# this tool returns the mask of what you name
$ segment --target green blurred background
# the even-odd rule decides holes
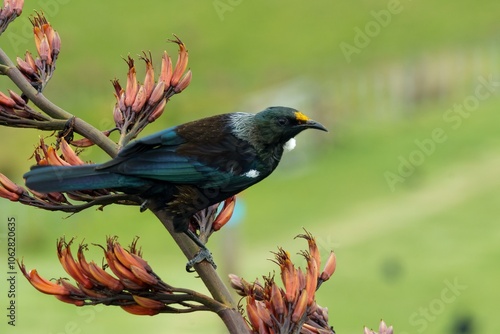
[[[188,46],[193,79],[189,88],[170,102],[163,117],[146,129],[144,134],[200,117],[232,111],[258,111],[271,104],[292,106],[328,126],[330,133],[309,132],[299,136],[297,148],[283,158],[281,166],[268,180],[244,192],[239,204],[244,217],[211,238],[209,245],[224,277],[230,271],[251,280],[276,270],[270,251],[281,245],[294,254],[306,244],[292,238],[306,228],[316,236],[324,259],[333,248],[338,256],[338,271],[317,293],[318,304],[329,307],[330,321],[338,333],[362,333],[362,326],[377,327],[380,318],[395,326],[397,333],[498,333],[500,258],[498,217],[500,200],[499,158],[500,84],[500,1],[378,1],[244,1],[240,0],[119,2],[43,0],[27,2],[22,18],[17,19],[1,38],[1,46],[12,58],[34,49],[28,16],[41,8],[62,38],[62,48],[55,75],[44,93],[52,101],[103,130],[111,127],[114,98],[110,80],[116,77],[124,84],[127,67],[121,57],[151,49],[156,65],[164,48],[176,59],[176,46],[165,42],[175,32]],[[17,255],[47,278],[66,276],[56,259],[55,239],[63,235],[92,243],[104,243],[106,235],[118,235],[125,246],[137,234],[149,264],[170,284],[205,291],[196,275],[184,273],[185,260],[163,228],[150,213],[139,214],[137,208],[111,207],[101,212],[92,209],[68,218],[66,214],[45,212],[2,200],[0,206],[2,221],[0,258],[3,277],[1,287],[2,333],[219,333],[226,332],[215,315],[204,313],[142,317],[130,315],[117,308],[101,307],[77,308],[35,291],[21,275],[17,276],[17,327],[6,326],[7,305],[5,227],[9,216],[17,219]],[[28,160],[42,132],[2,127],[0,171],[19,183],[32,162]],[[91,148],[82,155],[87,161],[104,162],[107,155]],[[102,254],[95,247],[87,255],[99,262]],[[13,86],[3,77],[1,91]],[[298,255],[294,255],[298,264],[304,264]]]

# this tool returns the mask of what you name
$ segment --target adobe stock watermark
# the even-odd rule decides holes
[[[427,138],[413,140],[416,148],[406,155],[399,155],[397,159],[399,164],[395,170],[385,170],[384,177],[388,186],[393,193],[396,189],[396,185],[404,182],[415,173],[416,169],[424,164],[427,159],[437,151],[440,145],[444,143],[449,139],[449,135],[446,130],[441,127],[436,127],[431,132]],[[477,111],[482,102],[486,100],[499,91],[500,81],[495,81],[491,74],[488,78],[481,76],[478,77],[478,83],[474,89],[474,93],[465,97],[461,103],[457,103],[443,113],[442,119],[445,124],[450,126],[452,130],[457,130],[462,126],[463,121],[474,115],[473,111]]]
[[[8,29],[4,34],[11,45],[15,53],[23,52],[26,48],[26,44],[33,42],[33,27],[29,20],[24,19],[22,26],[15,29]],[[47,19],[54,17],[60,12],[61,5],[65,5],[71,2],[73,0],[40,0],[36,2],[37,6],[35,8],[40,11],[44,13]]]
[[[243,1],[244,0],[214,0],[212,3],[215,11],[221,21],[224,21],[226,13],[229,12],[233,12],[236,7],[240,5]]]
[[[339,46],[347,62],[350,63],[354,54],[358,54],[370,44],[372,40],[380,34],[383,28],[386,28],[392,21],[393,16],[402,12],[404,8],[400,0],[389,0],[385,9],[382,9],[378,11],[373,10],[369,12],[373,19],[369,21],[364,25],[363,29],[357,26],[353,28],[355,33],[352,44],[342,41]]]
[[[417,333],[422,333],[428,328],[429,324],[436,320],[446,309],[448,305],[454,303],[457,299],[469,286],[460,283],[456,276],[453,281],[447,280],[443,281],[445,286],[441,291],[439,297],[432,300],[426,305],[411,314],[408,319],[411,326],[416,327]]]

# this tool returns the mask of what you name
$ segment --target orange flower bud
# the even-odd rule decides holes
[[[155,84],[154,71],[151,59],[146,57],[142,58],[145,60],[146,64],[146,72],[144,82],[144,93],[146,97],[146,101],[149,98],[154,88]]]
[[[9,89],[8,91],[10,96],[10,98],[14,100],[17,106],[23,107],[26,106],[26,103],[23,98],[13,91]]]
[[[65,271],[80,284],[85,287],[89,289],[93,287],[93,283],[89,279],[88,277],[84,275],[80,266],[75,260],[72,255],[70,247],[71,241],[66,245],[64,239],[60,238],[57,244],[57,251],[59,260]]]
[[[119,108],[116,104],[113,110],[113,119],[117,127],[120,128],[122,127],[124,123],[124,119],[122,111]]]
[[[316,287],[317,289],[318,276],[317,272],[318,272],[316,261],[314,258],[310,257],[307,260],[307,274],[305,278],[306,279],[305,288],[308,294],[308,298],[307,303],[309,306],[313,303],[315,295]]]
[[[319,277],[321,281],[326,281],[332,276],[335,271],[336,267],[336,256],[334,252],[332,251],[329,256],[326,263],[322,273],[321,272],[320,277]]]
[[[130,270],[125,267],[118,261],[114,260],[112,265],[108,262],[110,268],[114,268],[115,270],[111,269],[124,285],[127,288],[137,290],[142,288],[146,284],[135,276]]]
[[[135,295],[132,295],[132,296],[134,300],[137,304],[146,308],[155,309],[161,309],[165,307],[165,304],[159,301],[148,298]]]
[[[161,116],[164,111],[165,106],[167,101],[166,99],[163,99],[155,108],[151,113],[148,118],[148,120],[150,123],[154,121]]]
[[[213,230],[216,231],[220,230],[230,219],[234,211],[235,205],[235,196],[232,196],[224,201],[224,205],[222,210],[221,211],[217,216],[212,225]]]
[[[127,83],[125,91],[125,105],[128,107],[132,106],[133,103],[136,97],[139,88],[136,76],[136,72],[134,64],[134,60],[129,56],[127,61],[126,59],[126,61],[129,67],[129,70],[127,76]]]
[[[148,308],[138,305],[133,304],[131,305],[125,305],[121,306],[122,309],[129,313],[136,315],[147,315],[151,316],[156,315],[160,313],[160,310],[156,309]]]
[[[39,71],[38,70],[38,68],[34,59],[32,55],[29,51],[26,51],[25,56],[25,60],[33,70],[35,72]]]
[[[285,313],[285,306],[283,297],[280,290],[277,285],[273,281],[271,289],[271,295],[270,300],[274,310],[277,315],[281,315]]]
[[[154,286],[158,284],[158,279],[149,273],[141,267],[139,267],[132,265],[130,268],[131,272],[141,281],[146,284],[152,286]]]
[[[60,53],[61,44],[61,40],[59,34],[56,32],[55,32],[51,43],[52,51],[53,55],[56,56]]]
[[[83,306],[85,305],[85,301],[83,300],[73,299],[72,297],[65,295],[55,295],[56,298],[61,301],[67,303],[72,304],[78,306]]]
[[[3,174],[1,172],[0,175],[0,183],[4,188],[10,192],[20,195],[22,195],[25,191],[24,189],[13,182]]]
[[[16,106],[16,102],[11,98],[2,92],[0,90],[0,105],[4,106],[5,107],[11,108],[15,106]]]
[[[250,323],[254,329],[258,329],[262,327],[263,326],[263,322],[258,313],[257,308],[255,304],[255,299],[251,297],[247,297],[247,309],[246,307],[248,318],[250,322]]]
[[[165,89],[167,89],[170,85],[171,80],[173,72],[171,59],[167,53],[166,51],[165,51],[162,57],[161,67],[161,71],[159,80],[164,82],[166,86]]]
[[[160,99],[164,98],[165,88],[165,82],[161,81],[160,80],[154,88],[150,96],[147,104],[151,106],[157,103]]]
[[[70,164],[59,157],[53,147],[48,147],[48,148],[46,151],[47,156],[46,157],[47,160],[49,165],[60,166],[70,166]]]
[[[51,49],[48,41],[47,36],[44,35],[37,50],[40,56],[40,59],[48,64],[52,64]]]
[[[46,294],[57,295],[69,295],[70,291],[62,286],[57,284],[42,277],[37,273],[36,269],[30,270],[28,274],[23,266],[21,270],[32,286],[36,288],[39,291]]]
[[[24,3],[24,0],[11,0],[10,3],[10,7],[13,9],[17,16],[19,16],[21,15]],[[4,4],[6,4],[9,2],[5,1],[4,0]]]
[[[307,307],[308,294],[306,290],[302,290],[302,291],[298,300],[295,306],[294,310],[292,314],[292,318],[291,318],[294,323],[298,323],[306,313]]]
[[[62,154],[66,162],[67,162],[71,165],[83,165],[84,163],[76,154],[63,137],[62,139],[61,137],[60,145]]]
[[[186,69],[188,64],[188,52],[185,46],[181,41],[181,40],[176,37],[176,40],[172,40],[179,45],[179,50],[178,59],[174,70],[170,82],[172,86],[177,86],[178,83]]]
[[[147,98],[144,86],[142,85],[140,86],[135,99],[134,102],[131,107],[132,111],[136,112],[137,113],[142,111],[142,109],[147,101]]]
[[[270,327],[273,326],[273,322],[271,316],[271,314],[262,301],[256,301],[256,304],[255,302],[257,312],[260,318],[264,323],[265,324]]]
[[[119,262],[127,268],[129,268],[133,265],[137,267],[141,267],[142,263],[141,263],[135,258],[118,243],[111,240],[112,243],[110,245],[116,258],[117,258]],[[109,239],[108,242],[110,242]]]
[[[94,262],[92,260],[89,264],[89,270],[92,278],[93,278],[102,285],[113,291],[119,292],[123,290],[124,288],[123,284],[119,280],[112,276]]]
[[[31,76],[35,75],[36,71],[36,70],[32,68],[30,64],[19,57],[16,58],[16,59],[19,70],[25,74],[26,75]]]
[[[190,83],[192,78],[192,74],[191,70],[187,70],[189,71],[183,76],[175,87],[174,90],[175,93],[181,93],[184,89],[188,88],[187,87]]]
[[[6,189],[2,187],[0,187],[0,197],[7,199],[11,201],[16,202],[18,201],[20,197],[18,194],[11,192]]]

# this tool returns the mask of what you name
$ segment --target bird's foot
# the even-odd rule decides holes
[[[195,270],[193,269],[194,265],[199,263],[205,260],[206,261],[210,263],[213,267],[215,270],[217,267],[214,261],[211,253],[206,247],[200,249],[198,253],[190,260],[188,262],[186,265],[186,271],[189,272],[194,272]]]

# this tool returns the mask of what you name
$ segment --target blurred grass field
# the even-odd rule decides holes
[[[116,77],[125,82],[126,64],[120,57],[150,49],[156,62],[165,48],[176,58],[176,46],[165,42],[175,32],[188,46],[193,77],[191,87],[168,103],[164,116],[145,130],[144,134],[196,118],[232,111],[258,111],[273,103],[295,107],[326,125],[330,133],[306,133],[299,136],[297,148],[285,157],[273,176],[242,194],[246,214],[239,225],[229,226],[212,237],[209,243],[224,277],[229,270],[250,280],[275,271],[270,252],[280,245],[294,254],[306,245],[292,238],[306,228],[317,237],[324,259],[332,248],[338,255],[337,272],[316,294],[320,305],[329,307],[330,322],[338,333],[362,333],[362,326],[376,327],[380,319],[394,325],[397,333],[493,333],[499,331],[498,316],[500,293],[496,285],[500,277],[500,230],[498,223],[500,196],[499,164],[500,78],[499,1],[401,1],[385,27],[372,14],[387,10],[395,1],[350,1],[283,2],[218,1],[198,2],[169,1],[133,2],[33,1],[0,39],[1,46],[13,58],[33,48],[27,16],[35,9],[43,9],[62,39],[62,50],[54,78],[44,92],[53,102],[104,130],[110,126],[114,98],[110,80]],[[196,276],[184,272],[185,259],[153,216],[128,207],[109,207],[102,212],[91,209],[68,218],[62,213],[45,212],[2,200],[0,206],[2,221],[13,215],[17,220],[17,252],[29,268],[36,267],[44,277],[66,276],[56,258],[55,241],[60,235],[75,236],[89,243],[104,243],[106,235],[118,235],[125,246],[138,234],[146,258],[162,278],[173,285],[204,290]],[[208,313],[138,317],[110,307],[77,308],[35,291],[22,276],[17,276],[17,327],[6,326],[5,315],[0,325],[1,333],[116,333],[123,332],[190,333],[225,333],[217,317]],[[32,162],[28,160],[41,131],[2,128],[0,171],[19,183]],[[355,46],[356,31],[379,23],[379,31],[347,59],[340,47],[342,42]],[[391,187],[386,178],[387,171],[397,175],[403,161],[415,161],[413,168]],[[426,153],[415,142],[428,143],[437,128],[447,137]],[[94,148],[85,153],[85,159],[103,163],[108,157]],[[458,104],[468,107],[462,115],[452,111]],[[6,291],[0,291],[2,310],[7,305]],[[1,91],[12,87],[4,77],[0,82]],[[1,242],[0,259],[5,269],[5,248]],[[215,8],[219,2],[229,4],[225,13]],[[95,248],[88,255],[99,261],[101,253]],[[481,84],[482,80],[491,80],[489,88]],[[485,98],[476,97],[479,88]]]

